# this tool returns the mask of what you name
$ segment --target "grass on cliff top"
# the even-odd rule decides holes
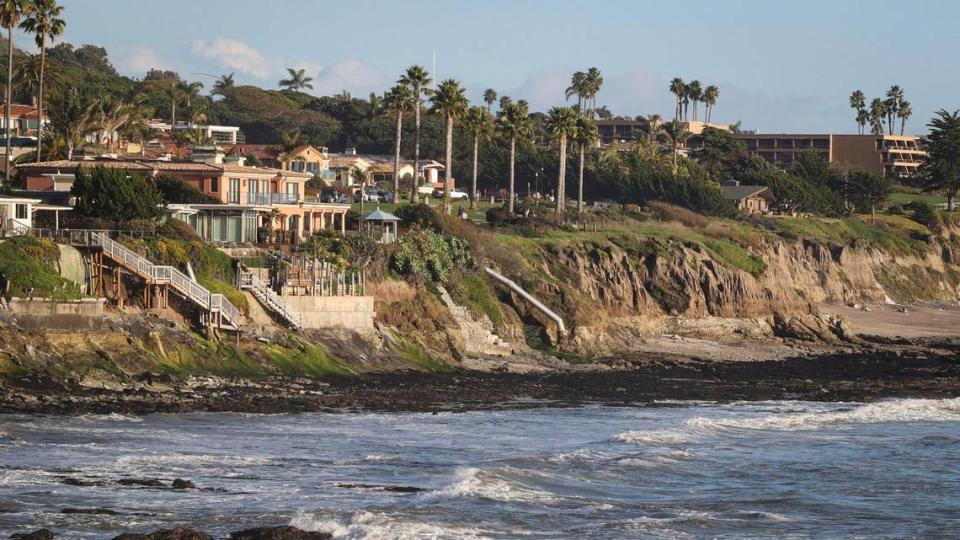
[[[10,283],[9,294],[14,297],[27,297],[25,289],[31,289],[33,297],[48,297],[60,300],[74,300],[82,297],[79,285],[61,277],[57,269],[59,254],[57,246],[52,242],[31,237],[22,236],[0,241],[0,272]]]

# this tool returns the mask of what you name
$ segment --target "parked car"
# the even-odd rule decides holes
[[[362,192],[358,191],[354,193],[354,197],[353,199],[355,203],[361,201],[369,203],[377,203],[381,202],[380,196],[376,190],[369,189]]]
[[[458,189],[455,188],[450,191],[450,196],[451,200],[459,200],[468,198],[468,194]],[[443,198],[445,192],[441,189],[438,189],[433,192],[433,196],[436,198]]]

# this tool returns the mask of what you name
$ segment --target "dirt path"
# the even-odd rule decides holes
[[[866,306],[870,311],[839,305],[821,305],[819,311],[841,315],[849,321],[853,332],[857,334],[909,338],[945,336],[950,337],[960,336],[960,309],[954,306],[944,308],[909,306],[900,307],[886,304],[870,304]],[[906,312],[900,310],[905,308]]]

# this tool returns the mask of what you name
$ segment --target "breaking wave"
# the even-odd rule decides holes
[[[300,511],[290,521],[290,525],[306,531],[328,533],[334,538],[353,539],[419,538],[480,540],[488,537],[482,529],[421,522],[403,519],[384,514],[363,511],[354,514],[348,523],[343,523],[339,520],[307,512]]]
[[[551,494],[529,487],[515,481],[510,481],[499,477],[494,473],[471,467],[457,469],[451,483],[443,488],[422,494],[418,499],[423,502],[428,502],[440,499],[466,497],[480,497],[505,502],[519,502],[542,503],[556,499]]]

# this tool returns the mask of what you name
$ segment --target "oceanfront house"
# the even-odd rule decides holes
[[[11,135],[18,137],[36,137],[40,124],[39,112],[37,108],[31,105],[17,104],[10,104],[10,117]],[[6,129],[5,120],[0,112],[0,127],[4,128],[0,131],[0,135],[6,135]],[[50,122],[49,117],[45,111],[42,122],[45,128]]]
[[[184,121],[179,121],[171,128],[171,124],[162,120],[156,119],[147,123],[154,130],[167,133],[190,130],[199,132],[205,137],[217,144],[243,144],[245,141],[245,136],[238,126],[204,125],[191,123]]]
[[[42,211],[53,212],[52,228],[59,228],[59,215],[61,211],[70,211],[71,207],[43,204],[40,199],[18,196],[0,195],[0,238],[25,234],[35,227],[35,213]]]
[[[78,169],[99,166],[117,168],[149,178],[167,175],[178,178],[216,200],[208,203],[169,204],[173,217],[190,223],[205,241],[222,244],[246,243],[261,244],[287,244],[297,242],[313,232],[323,230],[345,231],[349,205],[324,203],[306,198],[305,184],[313,175],[271,168],[245,166],[243,158],[225,159],[219,148],[211,147],[205,149],[197,147],[193,151],[194,162],[118,160],[66,160],[26,164],[19,167],[26,189],[32,191],[69,190]]]
[[[740,185],[738,181],[734,183],[720,186],[720,190],[725,198],[736,204],[738,209],[747,214],[764,214],[770,211],[770,207],[774,200],[773,194],[769,188],[765,186],[753,185],[755,186]]]
[[[328,168],[333,174],[334,185],[338,187],[357,191],[360,187],[358,180],[353,173],[353,169],[358,169],[366,175],[369,183],[375,183],[379,182],[392,183],[394,176],[394,156],[365,154],[358,154],[354,148],[349,148],[342,154],[329,154],[329,161]],[[420,163],[420,184],[442,187],[441,172],[444,167],[441,163],[424,158]],[[414,161],[406,159],[401,159],[398,170],[398,175],[403,183],[411,182],[414,176]]]

